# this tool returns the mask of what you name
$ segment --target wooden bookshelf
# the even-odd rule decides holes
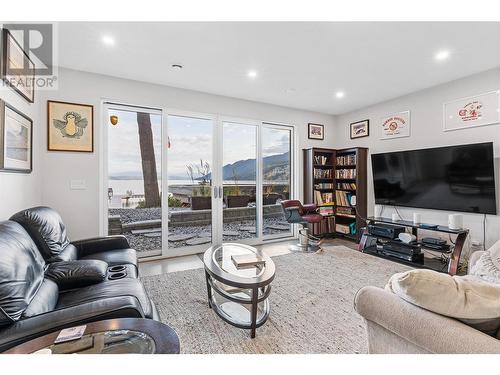
[[[303,149],[304,163],[304,203],[316,203],[321,211],[332,213],[324,217],[323,222],[312,226],[312,234],[319,236],[333,236],[346,238],[352,240],[359,241],[361,234],[361,228],[365,226],[364,219],[367,214],[367,156],[368,150],[364,148],[334,149],[315,148]],[[355,196],[356,206],[352,205],[352,196]],[[349,233],[342,233],[343,230]],[[329,208],[321,208],[326,206]]]
[[[313,148],[304,150],[304,203],[316,203],[320,210],[332,210],[331,214],[325,216],[321,223],[310,225],[310,229],[315,236],[322,236],[333,232],[335,224],[334,207],[335,187],[334,183],[335,165],[335,160],[336,154],[334,149]],[[317,195],[320,195],[322,202],[318,202]]]

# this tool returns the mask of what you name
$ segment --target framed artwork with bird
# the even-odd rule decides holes
[[[93,105],[56,101],[48,101],[47,113],[48,115],[48,151],[93,152]]]

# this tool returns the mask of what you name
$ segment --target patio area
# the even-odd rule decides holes
[[[129,240],[131,247],[140,252],[144,252],[161,248],[162,233],[161,208],[110,208],[109,213],[109,234],[122,234]],[[211,243],[211,209],[194,211],[188,208],[170,208],[169,213],[169,220],[168,246],[173,248],[198,245]],[[236,208],[224,209],[223,241],[236,241],[256,237],[255,207]],[[280,205],[264,205],[263,235],[284,234],[290,231],[290,225],[284,220]]]

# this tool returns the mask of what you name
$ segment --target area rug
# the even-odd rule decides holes
[[[142,278],[147,291],[157,307],[163,322],[175,329],[180,339],[182,353],[236,353],[240,354],[261,353],[346,353],[350,354],[367,352],[366,334],[363,320],[354,310],[353,303],[356,292],[365,285],[383,287],[392,274],[411,269],[400,264],[358,252],[343,246],[330,246],[322,254],[306,253],[293,253],[272,258],[276,265],[276,277],[272,284],[272,292],[270,296],[271,315],[265,325],[257,329],[257,337],[251,340],[249,331],[236,328],[224,322],[208,307],[205,279],[203,269],[190,270]]]

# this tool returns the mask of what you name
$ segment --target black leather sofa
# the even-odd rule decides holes
[[[36,207],[16,213],[7,221],[0,222],[0,352],[33,338],[64,328],[98,320],[129,317],[147,318],[159,320],[159,316],[155,307],[138,278],[137,258],[135,250],[131,249],[125,236],[114,236],[70,242],[64,225],[59,214],[48,207]]]

